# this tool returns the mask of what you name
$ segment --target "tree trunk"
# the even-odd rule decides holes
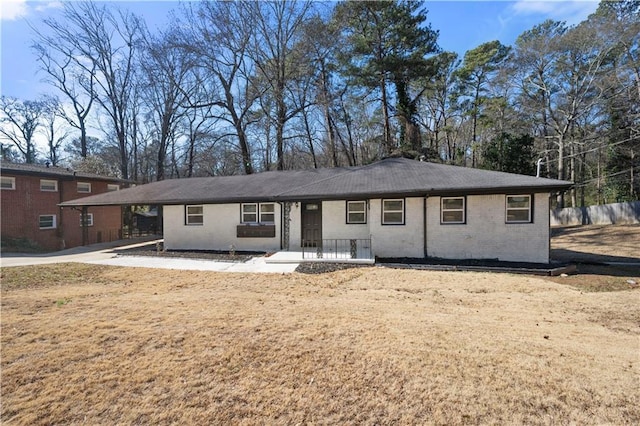
[[[382,74],[380,77],[380,82],[381,97],[383,117],[383,135],[384,143],[385,155],[389,155],[395,148],[391,138],[390,119],[389,115],[388,106],[386,84],[386,80]]]
[[[311,131],[308,119],[307,111],[303,109],[303,118],[306,134],[313,163],[315,169],[317,169],[318,168],[313,141],[313,137]]]
[[[562,136],[558,136],[559,140],[558,149],[558,180],[564,180],[564,142]],[[556,208],[564,208],[564,197],[565,199],[564,191],[562,191],[558,194],[557,199],[558,204]]]
[[[576,165],[575,150],[573,142],[570,146],[570,180],[575,183],[576,181]],[[571,197],[571,207],[575,208],[577,205],[576,188],[572,187],[570,191]]]

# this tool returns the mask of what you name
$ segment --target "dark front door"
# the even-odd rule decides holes
[[[312,202],[308,203],[302,203],[302,233],[303,245],[306,247],[316,247],[321,245],[322,241],[322,221],[321,202]]]

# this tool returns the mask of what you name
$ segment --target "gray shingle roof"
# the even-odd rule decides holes
[[[123,182],[125,181],[119,178],[106,176],[90,173],[81,172],[68,168],[49,166],[36,164],[16,163],[11,163],[3,161],[0,164],[0,171],[3,175],[7,173],[12,174],[27,175],[31,175],[47,177],[72,178],[79,178],[115,182]]]
[[[472,194],[487,193],[524,192],[562,190],[571,186],[571,182],[424,162],[420,162],[401,158],[390,158],[369,165],[355,167],[294,171],[267,172],[249,175],[165,180],[118,191],[91,196],[63,203],[63,206],[87,206],[133,204],[198,204],[240,202],[351,199],[379,197]]]

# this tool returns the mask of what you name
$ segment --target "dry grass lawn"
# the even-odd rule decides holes
[[[552,257],[569,261],[631,261],[640,262],[640,224],[632,224],[628,225],[596,225],[556,228],[552,230],[551,249]]]
[[[502,274],[416,271],[379,268],[352,269],[321,275],[259,275],[141,269],[68,264],[6,269],[2,271],[1,423],[10,424],[419,424],[640,424],[640,290],[589,292],[538,278]]]

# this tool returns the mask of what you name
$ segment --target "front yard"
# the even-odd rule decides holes
[[[1,423],[6,424],[113,424],[117,423],[244,424],[488,424],[565,424],[640,424],[640,312],[638,308],[640,290],[628,287],[620,291],[589,292],[584,288],[521,275],[397,270],[376,267],[345,270],[326,274],[255,275],[125,268],[66,264],[2,269]]]

